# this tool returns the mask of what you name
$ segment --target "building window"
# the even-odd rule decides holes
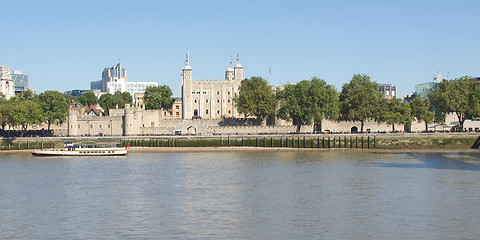
[[[93,128],[93,124],[92,123],[91,128]]]
[[[195,98],[194,103],[197,103],[197,99],[196,100]]]
[[[195,94],[195,91],[192,91],[192,94]]]
[[[102,128],[102,125],[99,125],[99,128]]]
[[[80,129],[80,125],[77,125],[78,129]]]
[[[208,99],[206,99],[206,103],[208,103]]]
[[[217,95],[219,95],[219,91],[217,91]]]
[[[220,103],[220,99],[217,99],[217,103]]]
[[[176,109],[179,109],[179,106],[177,104]]]
[[[203,94],[207,94],[207,92],[205,91],[203,91]]]
[[[179,116],[179,112],[176,112],[176,116]]]
[[[229,109],[228,114],[231,114],[231,111]]]
[[[108,128],[110,128],[110,124],[108,124]]]
[[[228,91],[228,95],[230,95],[230,91]]]
[[[200,94],[200,91],[198,91],[197,94]]]
[[[221,111],[217,110],[217,114],[220,114],[220,112]]]
[[[228,99],[228,103],[230,103],[230,99]]]
[[[207,108],[206,110],[206,114],[209,114],[209,110]]]

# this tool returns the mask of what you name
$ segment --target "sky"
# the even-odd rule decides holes
[[[146,1],[142,0],[130,1],[87,0],[79,1],[53,1],[0,0],[2,22],[0,44],[0,63],[29,76],[29,85],[37,94],[47,90],[57,90],[61,92],[76,89],[89,89],[91,81],[100,80],[103,69],[119,63],[127,69],[129,82],[153,81],[171,88],[175,97],[181,96],[181,70],[188,50],[193,79],[223,79],[232,55],[235,65],[237,53],[244,68],[244,77],[261,76],[273,85],[294,83],[317,76],[340,91],[343,84],[349,82],[354,74],[365,74],[378,83],[387,83],[397,86],[399,98],[412,93],[416,84],[432,81],[435,72],[452,79],[467,75],[480,77],[480,13],[480,1],[433,1],[423,0],[409,1],[353,1],[342,0],[334,1],[248,1]]]

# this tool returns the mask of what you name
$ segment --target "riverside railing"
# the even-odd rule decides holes
[[[376,148],[376,136],[352,136],[314,137],[306,136],[264,137],[246,137],[228,136],[215,137],[203,138],[199,137],[191,138],[183,138],[179,137],[173,138],[169,137],[161,138],[141,138],[137,139],[133,138],[129,139],[122,139],[121,142],[122,146],[139,147],[253,147],[276,148],[297,148],[312,149],[316,148],[331,149],[341,148],[346,149],[365,149]]]

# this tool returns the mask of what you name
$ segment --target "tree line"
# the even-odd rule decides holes
[[[366,74],[355,74],[350,81],[342,86],[341,92],[337,92],[333,86],[328,84],[323,80],[316,77],[293,84],[286,85],[283,90],[273,91],[266,81],[260,77],[253,77],[243,80],[235,99],[238,111],[246,116],[253,116],[259,118],[265,118],[275,116],[287,120],[291,120],[300,131],[300,126],[306,124],[313,124],[315,131],[321,131],[321,123],[322,119],[333,120],[360,121],[361,125],[361,132],[363,132],[365,121],[385,122],[393,127],[391,131],[395,131],[395,126],[402,125],[410,126],[413,120],[425,123],[425,131],[428,131],[428,124],[434,121],[444,122],[445,115],[452,112],[456,114],[459,120],[459,129],[463,129],[463,124],[465,120],[473,117],[480,116],[480,82],[475,78],[467,76],[452,80],[446,80],[431,92],[427,99],[415,98],[410,102],[396,98],[386,99],[378,90],[378,84],[370,79]]]
[[[283,89],[273,91],[267,81],[260,77],[253,77],[244,79],[234,100],[239,112],[248,117],[263,119],[274,117],[292,121],[300,131],[301,125],[314,124],[314,131],[320,131],[322,119],[335,120],[357,121],[361,123],[361,132],[363,132],[365,121],[385,122],[392,126],[392,131],[399,125],[409,126],[414,120],[425,123],[425,131],[428,131],[428,124],[434,121],[443,122],[446,114],[454,112],[459,120],[459,129],[463,129],[464,120],[480,116],[480,80],[469,76],[465,76],[457,79],[444,81],[428,95],[428,99],[415,98],[410,102],[395,98],[390,99],[384,98],[378,90],[378,84],[364,74],[355,74],[350,81],[342,86],[341,92],[337,92],[334,86],[321,79],[316,77],[293,84],[285,85]],[[99,104],[107,116],[110,109],[124,108],[126,104],[132,104],[133,100],[131,95],[127,92],[111,94],[103,94],[99,99],[92,91],[78,97],[66,96],[57,91],[46,91],[38,95],[29,90],[7,100],[0,93],[0,126],[3,131],[7,127],[19,128],[23,131],[33,124],[46,124],[49,132],[52,124],[61,125],[66,121],[68,110],[71,103],[79,103],[84,106],[92,106]],[[167,85],[155,87],[148,87],[144,94],[144,101],[145,109],[171,109],[174,102],[171,90]]]
[[[46,123],[49,132],[52,124],[56,124],[59,125],[65,122],[67,113],[69,106],[63,94],[57,91],[46,91],[38,95],[29,90],[7,100],[2,94],[0,97],[0,122],[1,128],[4,132],[7,126],[11,128],[15,127],[19,128],[23,131],[27,131],[28,127],[34,124],[39,124]]]

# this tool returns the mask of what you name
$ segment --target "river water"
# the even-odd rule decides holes
[[[480,232],[480,151],[442,151],[384,152],[353,151],[294,151],[290,152],[260,151],[153,153],[131,153],[126,157],[68,158],[34,158],[25,153],[0,154],[0,238],[19,239],[479,239]]]

